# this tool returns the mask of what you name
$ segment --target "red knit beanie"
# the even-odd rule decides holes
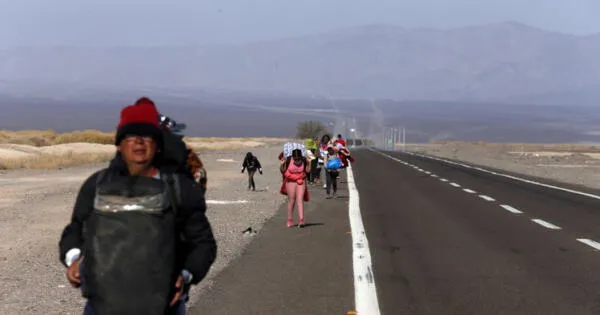
[[[162,136],[159,121],[159,114],[153,102],[148,97],[141,97],[134,105],[130,105],[122,109],[121,114],[120,121],[117,127],[117,131],[114,144],[119,145],[122,139],[127,135],[151,136],[158,142],[162,141]]]

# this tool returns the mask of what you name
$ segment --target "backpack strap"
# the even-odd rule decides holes
[[[160,176],[167,185],[167,193],[171,204],[176,215],[177,214],[181,205],[182,201],[181,194],[180,179],[177,174],[169,173],[164,173]]]
[[[96,179],[96,188],[100,183],[100,182],[104,180],[107,177],[108,173],[108,169],[104,169],[100,171],[99,171],[97,176]]]

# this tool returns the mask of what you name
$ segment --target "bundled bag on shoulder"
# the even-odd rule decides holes
[[[328,160],[326,164],[326,168],[329,169],[335,170],[340,169],[343,167],[343,164],[340,158],[339,157],[335,157],[335,158]]]

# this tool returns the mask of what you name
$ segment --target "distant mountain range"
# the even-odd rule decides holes
[[[92,48],[72,47],[0,49],[0,93],[24,96],[44,95],[66,97],[88,89],[139,89],[176,90],[213,89],[317,95],[362,98],[387,98],[399,100],[458,100],[550,104],[595,104],[600,97],[600,35],[578,36],[547,31],[514,22],[508,22],[447,30],[427,29],[410,29],[386,25],[371,25],[336,30],[320,34],[236,45],[164,47],[116,47]]]

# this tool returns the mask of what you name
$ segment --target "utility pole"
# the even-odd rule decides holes
[[[403,151],[406,151],[405,133],[405,127],[403,127],[402,134],[402,145]]]

